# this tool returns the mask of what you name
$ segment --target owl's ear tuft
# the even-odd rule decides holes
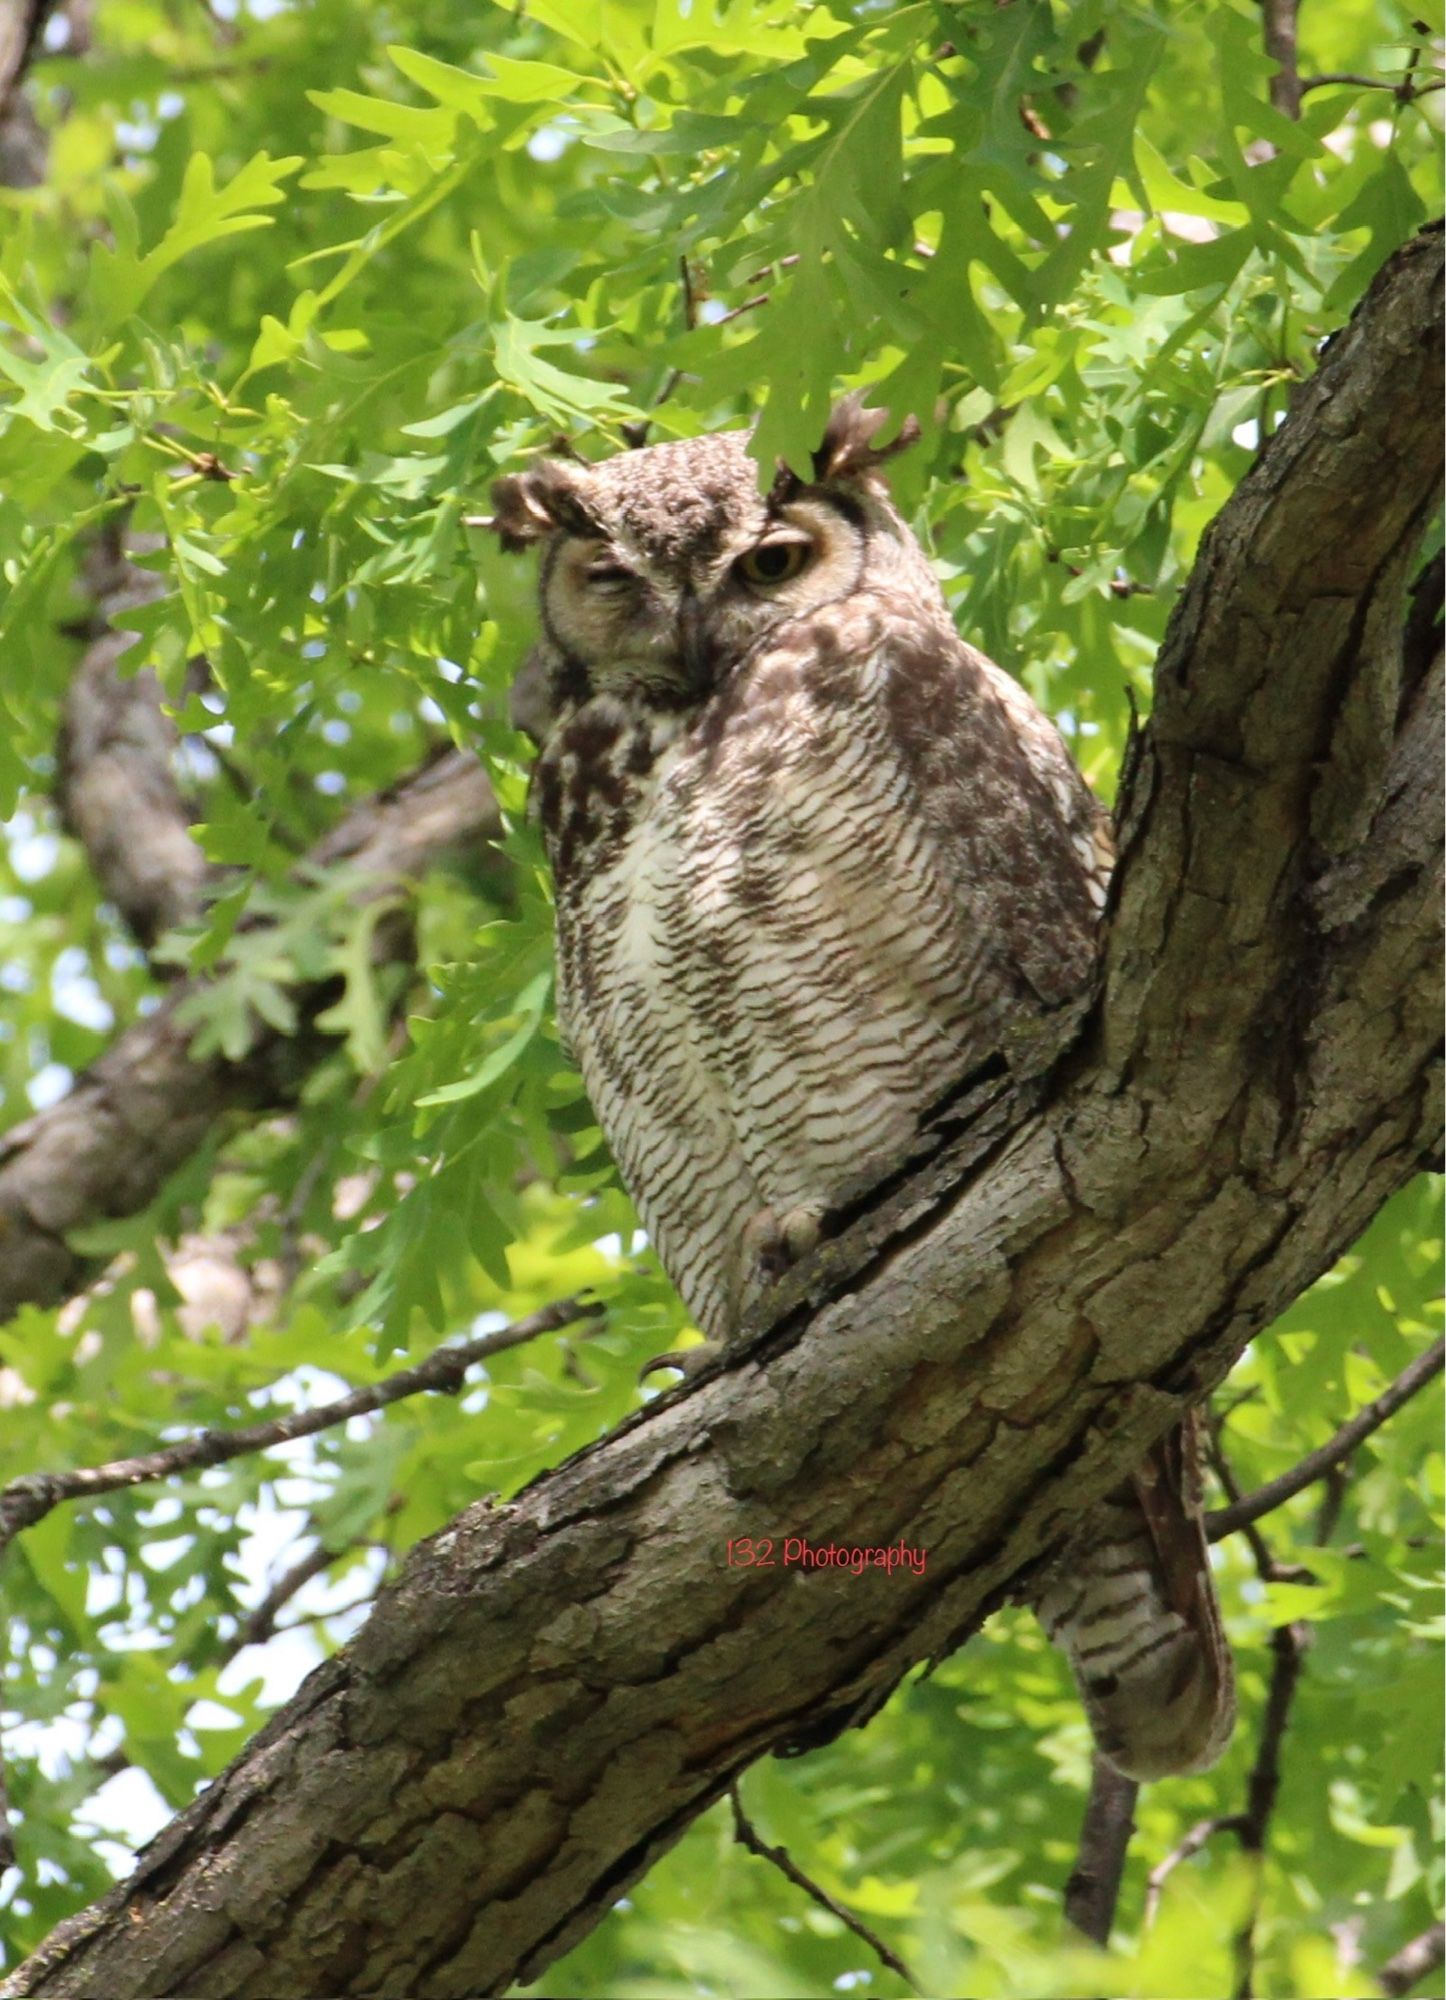
[[[861,392],[854,392],[835,405],[820,446],[812,455],[815,480],[865,479],[880,465],[912,445],[920,437],[920,427],[913,414],[906,417],[895,439],[880,447],[872,442],[889,418],[887,410],[865,406]]]
[[[782,457],[776,461],[776,473],[766,500],[770,510],[781,508],[796,498],[804,483]]]
[[[596,534],[597,522],[577,487],[575,474],[565,463],[545,459],[522,473],[504,475],[492,487],[493,525],[505,550],[517,552],[553,533],[564,530],[578,534]]]

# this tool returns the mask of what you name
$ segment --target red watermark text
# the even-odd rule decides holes
[[[902,1540],[884,1547],[812,1542],[803,1537],[790,1536],[777,1540],[770,1538],[740,1538],[726,1542],[728,1566],[844,1569],[857,1576],[870,1569],[882,1569],[888,1573],[903,1569],[916,1576],[925,1574],[927,1550],[911,1547]]]

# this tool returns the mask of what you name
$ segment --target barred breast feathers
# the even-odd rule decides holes
[[[929,648],[869,592],[761,646],[649,766],[631,745],[645,720],[587,710],[548,747],[557,778],[543,798],[557,873],[562,1000],[591,1094],[671,1270],[687,1246],[689,1264],[728,1263],[727,1240],[757,1207],[825,1206],[843,1184],[890,1165],[949,1082],[982,1059],[1026,1003],[1074,989],[1086,963],[1093,913],[1066,833],[1038,823],[1056,805],[1029,773],[998,768],[1002,723],[994,691],[967,648],[945,633]],[[1031,888],[1040,833],[1054,838],[1074,891],[1055,890],[1057,909]],[[1055,953],[1008,946],[1032,924],[1057,918]],[[726,1281],[677,1273],[691,1306],[706,1288],[712,1318]]]

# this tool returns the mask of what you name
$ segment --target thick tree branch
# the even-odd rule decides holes
[[[196,913],[209,871],[205,858],[190,833],[190,816],[175,777],[176,732],[162,710],[160,685],[150,669],[123,677],[117,662],[133,641],[123,622],[127,610],[152,600],[165,589],[163,578],[134,566],[125,555],[120,529],[111,529],[90,552],[85,571],[95,597],[96,619],[91,642],[76,668],[67,693],[55,793],[63,821],[84,846],[99,886],[147,950],[164,930]]]
[[[41,50],[45,26],[56,0],[10,0],[0,19],[0,187],[22,189],[39,186],[44,180],[47,161],[47,141],[22,84],[33,60]]]
[[[1441,243],[1430,231],[1393,258],[1210,533],[1161,651],[1156,704],[1128,789],[1101,991],[1047,1075],[960,1095],[929,1125],[908,1168],[841,1219],[842,1233],[792,1275],[725,1361],[500,1507],[476,1506],[415,1552],[357,1640],[315,1672],[236,1763],[144,1852],[132,1880],[61,1930],[5,1988],[10,1994],[477,1995],[533,1978],[578,1940],[754,1758],[820,1740],[876,1711],[911,1665],[948,1653],[1066,1541],[1082,1510],[1126,1475],[1152,1440],[1219,1379],[1247,1341],[1332,1262],[1439,1141],[1439,823],[1425,801],[1385,795],[1396,752],[1406,591],[1435,489]],[[926,1573],[729,1567],[729,1539],[787,1535],[928,1548]],[[1349,892],[1316,907],[1311,890],[1336,869],[1354,870]]]
[[[286,1103],[333,1040],[311,1025],[336,995],[329,981],[292,990],[303,1028],[292,1037],[259,1023],[245,1058],[192,1060],[193,1029],[178,1014],[194,984],[183,979],[155,1012],[124,1031],[62,1101],[0,1135],[0,1323],[26,1303],[51,1304],[78,1288],[88,1276],[88,1261],[66,1243],[67,1233],[107,1217],[133,1214],[155,1197],[167,1177],[192,1154],[224,1113]],[[449,856],[473,854],[497,837],[501,825],[489,783],[474,758],[450,749],[398,784],[357,807],[315,845],[305,865],[320,870],[345,862],[377,894],[396,892]],[[383,923],[376,928],[379,947],[399,962],[410,958],[410,934],[405,922]]]
[[[39,46],[46,20],[54,4],[54,0],[13,0],[0,23],[0,116],[7,111]]]

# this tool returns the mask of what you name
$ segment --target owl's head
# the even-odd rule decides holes
[[[919,435],[912,417],[890,445],[874,445],[886,416],[852,396],[835,409],[807,480],[782,466],[768,494],[761,494],[744,432],[719,433],[628,452],[598,464],[554,458],[499,480],[493,488],[494,524],[506,549],[543,545],[539,588],[543,636],[522,674],[527,696],[518,718],[541,735],[549,719],[598,693],[612,693],[664,709],[687,710],[706,700],[743,658],[778,626],[867,589],[907,579],[917,592],[921,573],[937,597],[915,540],[892,506],[877,467]]]

